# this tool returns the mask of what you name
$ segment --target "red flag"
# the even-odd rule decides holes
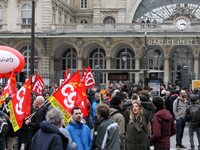
[[[2,105],[7,97],[9,96],[12,97],[16,94],[17,91],[16,86],[16,78],[14,72],[14,70],[13,70],[8,80],[6,85],[3,90],[3,91],[0,97],[0,105]]]
[[[81,102],[86,100],[87,99],[83,99],[87,96],[84,97],[84,93],[86,93],[86,91],[81,91],[85,89],[82,88],[83,84],[81,82],[80,77],[80,73],[78,70],[77,72],[73,74],[69,80],[63,82],[63,84],[58,88],[56,92],[52,94],[49,98],[49,100],[51,103],[53,107],[58,107],[64,113],[64,117],[65,123],[68,123],[70,120],[71,111],[73,107],[78,106],[81,108],[86,107],[85,102]],[[85,110],[84,111],[85,113]]]
[[[29,78],[24,84],[17,92],[16,94],[9,103],[8,105],[10,112],[10,118],[13,128],[15,132],[21,128],[23,123],[24,118],[25,118],[30,115],[31,109],[31,78]]]
[[[33,75],[32,78],[32,92],[34,92],[38,95],[42,95],[42,93],[44,89],[45,85],[44,86],[44,82],[41,76],[37,74],[38,75]]]
[[[88,67],[87,72],[85,75],[83,82],[85,83],[85,87],[88,89],[94,86],[95,86],[95,82],[94,77],[93,75],[90,67]]]
[[[67,80],[69,79],[71,75],[68,69],[67,68],[64,75],[64,79]]]

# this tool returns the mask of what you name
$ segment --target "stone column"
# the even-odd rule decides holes
[[[111,57],[107,56],[106,57],[106,68],[107,70],[111,69]],[[108,74],[107,72],[106,74],[106,86],[108,86],[109,85]]]
[[[77,61],[78,64],[77,65],[78,69],[82,69],[83,65],[82,67],[82,57],[80,56],[78,56]]]
[[[111,57],[107,56],[106,57],[106,69],[111,69]]]
[[[169,82],[169,57],[165,57],[164,60],[164,84],[167,86]]]
[[[140,58],[138,57],[136,57],[135,62],[135,69],[138,70],[140,69]],[[140,80],[140,73],[136,72],[138,73],[135,73],[135,84],[139,84],[138,83]]]
[[[198,79],[199,73],[199,61],[198,56],[195,56],[194,59],[194,69],[195,79]]]

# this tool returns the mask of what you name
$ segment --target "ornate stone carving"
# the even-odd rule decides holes
[[[104,43],[107,48],[111,46],[112,42],[111,38],[105,38]]]
[[[83,39],[81,38],[77,38],[77,39],[76,43],[78,47],[82,47],[84,43]]]

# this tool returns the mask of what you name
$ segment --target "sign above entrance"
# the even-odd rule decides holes
[[[199,45],[200,43],[200,41],[198,39],[194,38],[177,37],[171,38],[173,37],[168,38],[170,37],[165,37],[163,38],[148,38],[147,40],[147,44],[150,45]]]

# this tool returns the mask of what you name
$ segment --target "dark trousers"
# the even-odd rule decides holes
[[[176,144],[178,145],[182,145],[182,140],[185,126],[185,122],[184,119],[180,118],[181,119],[176,119]]]
[[[193,150],[195,147],[193,136],[194,132],[196,132],[198,141],[198,147],[200,150],[200,127],[196,126],[198,127],[194,127],[190,122],[189,125],[189,135],[191,147]]]

